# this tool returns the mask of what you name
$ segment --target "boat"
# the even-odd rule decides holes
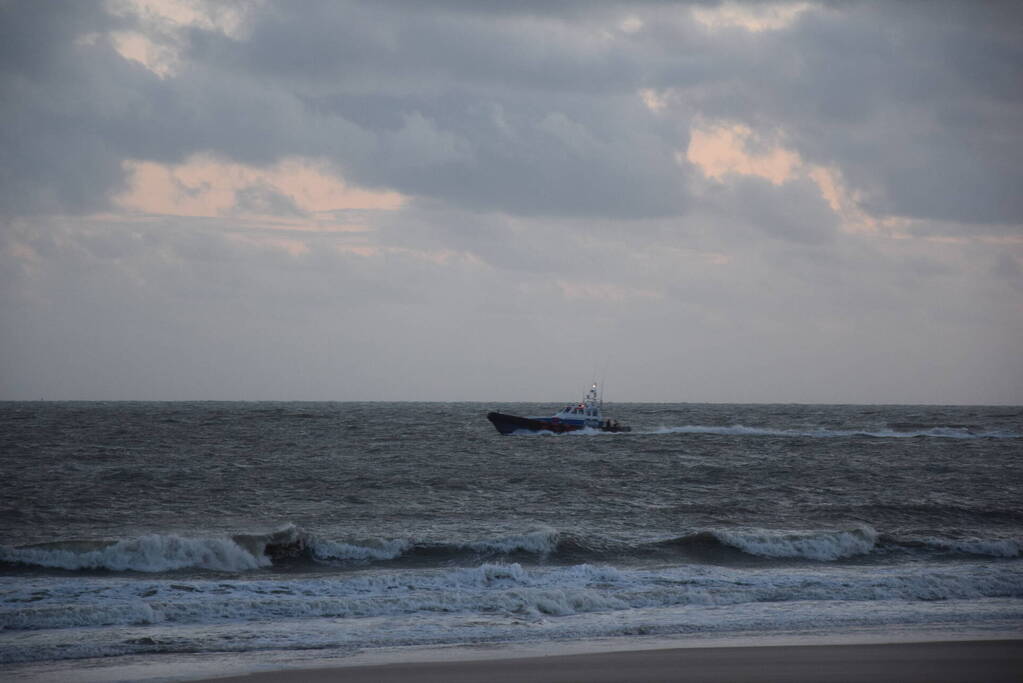
[[[589,429],[605,432],[630,432],[632,427],[622,425],[617,421],[602,416],[602,400],[598,394],[597,384],[593,384],[581,403],[568,405],[552,416],[542,417],[525,417],[496,412],[488,412],[487,418],[501,434],[505,435],[520,432],[544,432],[561,433]]]

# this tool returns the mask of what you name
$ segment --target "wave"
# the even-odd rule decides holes
[[[894,542],[911,548],[922,548],[935,550],[950,554],[982,556],[1000,558],[1016,558],[1023,555],[1023,546],[1020,541],[1009,539],[981,539],[977,538],[955,539],[948,539],[928,537],[919,540],[913,539],[902,541],[895,540]]]
[[[375,543],[361,544],[323,540],[314,542],[311,546],[311,553],[314,558],[319,560],[362,561],[383,561],[396,559],[406,553],[412,546],[411,541],[400,539],[394,539]]]
[[[645,433],[652,434],[703,434],[727,436],[756,436],[818,438],[851,438],[855,437],[874,438],[935,438],[958,439],[1016,439],[1023,438],[1023,434],[998,430],[978,431],[965,427],[934,427],[909,430],[887,429],[868,430],[816,429],[779,429],[760,427],[750,427],[738,424],[728,426],[706,425],[663,426]]]
[[[17,548],[0,545],[0,562],[67,570],[97,570],[159,572],[193,568],[227,572],[247,571],[271,566],[272,560],[266,554],[254,554],[232,539],[204,539],[188,538],[172,535],[148,534],[141,537],[110,542],[95,549],[80,551],[80,544],[50,544],[43,546]]]
[[[17,631],[105,626],[172,625],[321,618],[398,617],[412,615],[467,613],[541,619],[590,613],[686,606],[725,606],[762,603],[799,603],[805,601],[918,601],[1023,598],[1023,569],[1015,564],[979,568],[973,565],[936,568],[924,566],[835,568],[825,574],[815,569],[784,568],[744,569],[688,566],[645,569],[621,569],[584,564],[565,567],[524,567],[517,563],[490,563],[475,567],[434,571],[406,570],[398,572],[358,573],[326,580],[311,578],[263,580],[131,580],[87,579],[52,581],[41,591],[39,583],[25,582],[3,586],[0,604],[0,630]]]
[[[319,538],[290,523],[269,533],[241,534],[228,538],[190,538],[172,534],[149,534],[135,538],[112,541],[68,541],[18,547],[0,545],[0,563],[76,571],[127,571],[155,573],[189,569],[222,572],[245,572],[293,562],[307,561],[331,565],[360,564],[408,559],[443,561],[461,558],[525,555],[543,558],[569,550],[577,545],[570,536],[549,527],[497,538],[447,543],[418,542],[408,539],[332,540]]]
[[[851,529],[815,531],[783,531],[756,529],[714,531],[713,535],[722,543],[752,555],[769,558],[797,558],[821,561],[832,561],[869,553],[874,549],[878,538],[877,531],[866,525],[860,525]]]
[[[547,527],[521,533],[479,540],[421,541],[406,539],[325,540],[290,524],[266,534],[240,534],[229,538],[194,538],[155,534],[109,542],[64,542],[22,547],[0,546],[0,564],[72,571],[99,571],[157,573],[191,570],[234,573],[260,570],[297,563],[338,569],[370,565],[411,566],[450,566],[455,563],[475,564],[513,560],[559,565],[592,562],[639,562],[650,560],[726,565],[735,562],[834,562],[877,553],[903,552],[929,554],[1017,558],[1023,554],[1019,540],[969,538],[959,539],[927,537],[911,538],[885,536],[866,524],[816,530],[766,529],[751,527],[697,529],[676,537],[630,541],[596,535],[581,535]]]
[[[877,553],[908,552],[920,552],[924,554],[1017,558],[1023,556],[1023,542],[1014,539],[950,538],[927,537],[915,538],[881,534],[868,524],[859,524],[846,529],[806,530],[781,530],[749,528],[703,531],[662,542],[663,545],[671,545],[693,550],[715,551],[730,548],[750,556],[774,559],[790,559],[829,562]]]

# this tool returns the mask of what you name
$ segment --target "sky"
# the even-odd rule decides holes
[[[128,0],[0,1],[0,400],[318,400],[561,401],[580,399],[592,380],[603,381],[609,401],[668,402],[1023,404],[1023,6],[1009,2],[501,2],[494,0],[250,1]]]

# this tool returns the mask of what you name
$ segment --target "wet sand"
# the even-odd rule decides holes
[[[785,681],[798,683],[903,681],[926,683],[1023,681],[1023,639],[1019,640],[965,641],[879,644],[684,648],[487,660],[402,663],[301,670],[272,671],[210,680],[255,683],[282,681],[286,683],[322,683],[335,680],[350,683],[455,683],[483,681],[491,683],[613,683],[643,681],[674,681],[752,683]]]

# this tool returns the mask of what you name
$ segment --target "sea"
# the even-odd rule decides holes
[[[499,434],[484,418],[489,409],[524,415],[552,415],[562,404],[487,403],[9,402],[0,404],[0,667],[6,680],[179,680],[260,670],[420,657],[499,656],[503,653],[731,643],[988,638],[1020,638],[1023,624],[1023,407],[1009,406],[618,404],[604,413],[632,427],[629,433]]]

